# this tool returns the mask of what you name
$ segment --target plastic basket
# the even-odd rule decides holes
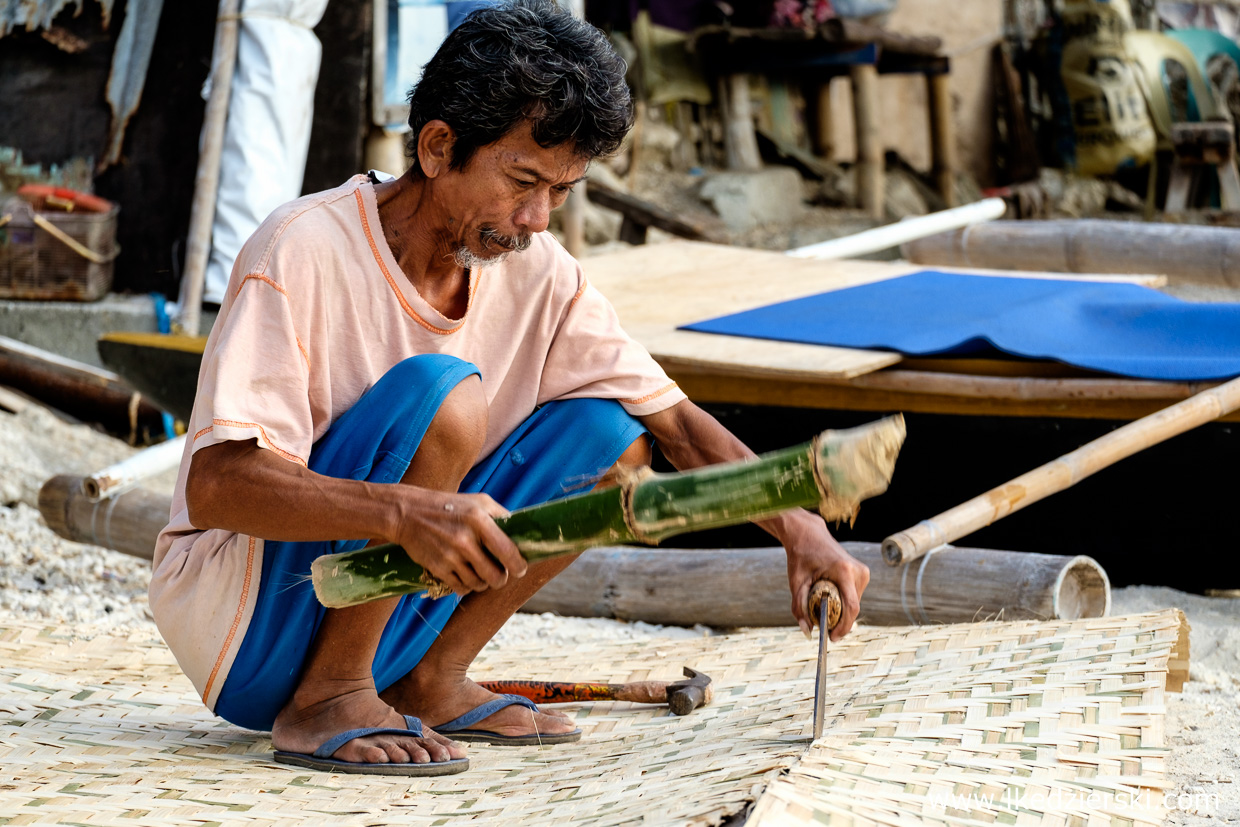
[[[45,211],[40,198],[29,199],[13,197],[0,206],[0,298],[44,300],[93,301],[105,296],[112,284],[114,260],[119,252],[116,236],[118,207],[114,205],[106,212],[84,212]]]

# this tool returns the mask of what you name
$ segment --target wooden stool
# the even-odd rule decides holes
[[[1172,125],[1171,134],[1174,154],[1164,209],[1166,213],[1180,213],[1186,210],[1201,182],[1203,172],[1216,174],[1219,184],[1221,207],[1226,210],[1240,210],[1240,174],[1237,170],[1234,148],[1234,126],[1225,120],[1212,122],[1176,123]]]

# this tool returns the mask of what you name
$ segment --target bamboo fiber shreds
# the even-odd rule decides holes
[[[461,775],[424,779],[329,775],[273,764],[268,736],[235,728],[206,713],[166,647],[145,633],[83,640],[28,622],[0,619],[0,824],[64,823],[163,827],[172,823],[331,824],[478,823],[584,825],[717,823],[762,796],[749,823],[800,823],[829,816],[860,821],[906,822],[931,817],[929,789],[996,789],[1014,783],[1154,790],[1163,784],[1161,740],[1163,678],[1180,623],[1178,612],[1123,618],[1053,623],[981,624],[902,630],[865,630],[832,647],[833,686],[826,733],[794,771],[779,780],[809,750],[815,647],[794,630],[761,630],[690,640],[580,645],[556,652],[537,642],[483,652],[474,677],[633,680],[676,677],[687,664],[714,677],[715,702],[681,719],[660,708],[617,703],[566,706],[586,734],[580,743],[541,748],[471,747],[472,769]],[[937,820],[958,823],[996,820],[983,812],[951,811]],[[1032,824],[1073,824],[1034,812]]]

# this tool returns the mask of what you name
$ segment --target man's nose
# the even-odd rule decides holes
[[[539,192],[533,194],[523,202],[514,218],[514,222],[523,232],[537,233],[546,231],[549,225],[551,206],[549,192]]]

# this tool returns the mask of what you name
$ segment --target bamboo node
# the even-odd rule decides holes
[[[639,485],[657,474],[648,466],[633,467],[625,466],[616,466],[617,481],[620,489],[620,503],[622,516],[626,527],[636,541],[649,545],[656,545],[659,539],[647,533],[639,525],[633,505],[634,495]]]

